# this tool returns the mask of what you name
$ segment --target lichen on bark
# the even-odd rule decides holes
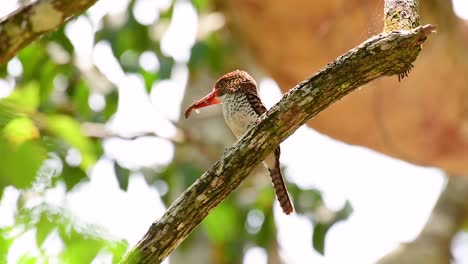
[[[419,26],[419,0],[386,0],[384,8],[384,32],[389,32],[395,30],[409,30]]]
[[[20,50],[42,35],[57,28],[69,19],[78,15],[94,4],[98,0],[84,0],[80,1],[70,0],[39,0],[23,6],[0,21],[0,64],[6,63]]]

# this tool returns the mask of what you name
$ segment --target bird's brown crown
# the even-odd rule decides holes
[[[255,81],[247,72],[239,70],[230,72],[224,75],[219,79],[217,81],[213,90],[209,94],[197,101],[192,104],[186,109],[185,116],[187,119],[190,115],[192,110],[202,108],[211,105],[218,104],[223,102],[218,98],[228,94],[233,95],[238,95],[240,94],[245,95],[251,104],[259,107],[254,107],[260,110],[256,112],[262,113],[265,112],[264,107],[258,97],[257,86]]]
[[[255,81],[252,76],[250,76],[247,72],[240,70],[236,70],[226,74],[219,78],[215,84],[215,89],[219,88],[219,92],[218,96],[222,96],[226,94],[229,94],[241,92],[241,93],[250,91],[257,92],[257,85]]]

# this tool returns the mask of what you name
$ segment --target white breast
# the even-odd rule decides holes
[[[239,138],[246,132],[249,127],[258,117],[258,115],[253,109],[250,105],[247,99],[244,95],[231,95],[229,94],[225,96],[223,106],[223,114],[226,122],[229,127],[236,137]]]

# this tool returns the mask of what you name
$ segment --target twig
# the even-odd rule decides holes
[[[200,139],[192,136],[190,132],[186,129],[173,122],[172,123],[176,128],[176,132],[174,136],[170,137],[165,137],[160,135],[155,132],[146,132],[128,136],[126,134],[125,136],[115,132],[107,128],[105,124],[99,123],[86,122],[81,125],[81,129],[84,135],[91,138],[103,139],[108,138],[119,138],[129,140],[134,140],[143,137],[156,137],[168,140],[175,145],[189,145],[197,149],[201,153],[211,160],[215,160],[219,157],[219,153],[211,144]]]
[[[99,123],[86,122],[81,125],[81,129],[84,135],[91,138],[97,138],[102,139],[106,138],[115,137],[124,139],[133,140],[142,137],[151,136],[163,138],[168,140],[175,144],[179,144],[185,141],[183,133],[178,129],[175,136],[169,138],[161,136],[154,132],[139,133],[135,135],[128,136],[124,136],[113,131],[107,128],[105,124]]]

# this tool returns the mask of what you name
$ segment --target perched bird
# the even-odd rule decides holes
[[[249,126],[255,122],[266,110],[258,95],[256,81],[245,71],[236,70],[222,76],[216,83],[212,92],[188,107],[185,113],[187,119],[190,115],[192,110],[216,104],[223,103],[222,109],[225,121],[231,130],[238,139],[248,130]],[[280,148],[278,147],[275,151],[266,158],[263,163],[269,171],[275,192],[278,200],[285,214],[289,214],[293,212],[293,206],[288,193],[280,168],[279,158],[280,156]]]

